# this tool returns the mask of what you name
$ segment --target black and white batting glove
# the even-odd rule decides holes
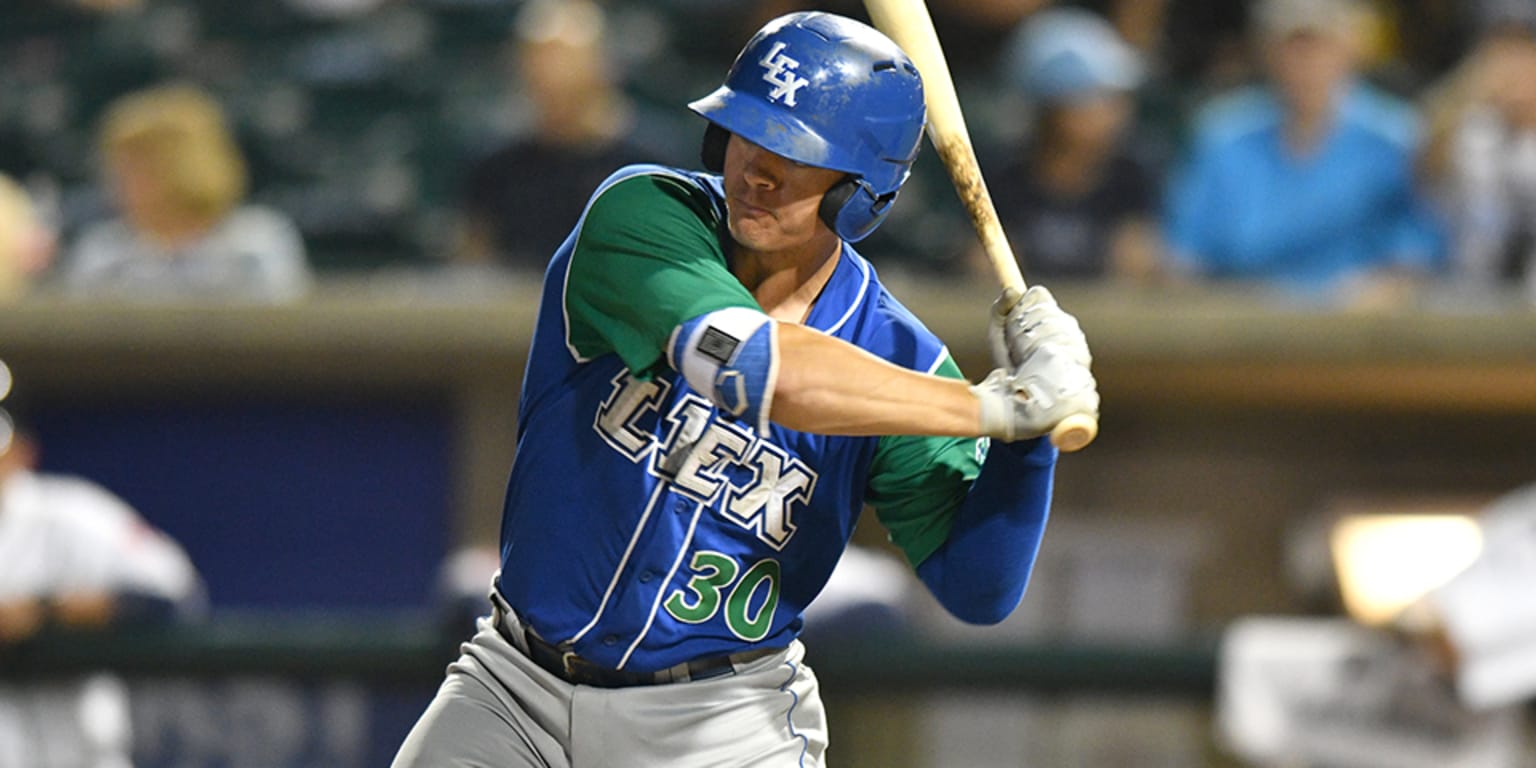
[[[1018,370],[1038,347],[1055,346],[1085,368],[1092,363],[1086,338],[1076,318],[1062,310],[1046,287],[1036,285],[1027,289],[1020,300],[1007,312],[1000,311],[1007,298],[1007,292],[994,303],[988,330],[988,339],[995,366],[1009,370]]]
[[[1078,351],[1061,345],[1048,344],[1035,347],[1019,370],[996,369],[982,382],[971,387],[980,402],[981,434],[1010,442],[1037,437],[1048,433],[1066,417],[1075,414],[1097,415],[1100,401],[1095,381],[1087,365],[1078,361]]]

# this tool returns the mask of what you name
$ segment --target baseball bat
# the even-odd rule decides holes
[[[1018,302],[1026,286],[1016,258],[1007,240],[981,172],[943,51],[924,0],[863,0],[874,25],[905,51],[917,67],[923,81],[927,114],[927,134],[942,160],[977,233],[989,261],[1003,288],[1003,299],[998,305],[998,311],[1006,313]],[[1076,451],[1088,445],[1097,435],[1098,423],[1093,414],[1072,414],[1058,423],[1051,433],[1051,442],[1063,451]]]

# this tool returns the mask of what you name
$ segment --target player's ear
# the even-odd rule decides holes
[[[726,149],[731,135],[728,131],[713,123],[709,123],[706,128],[702,143],[700,157],[704,168],[709,171],[715,173],[723,172]]]

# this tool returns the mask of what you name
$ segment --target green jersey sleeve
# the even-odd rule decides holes
[[[601,191],[590,205],[578,232],[567,273],[564,293],[567,341],[573,352],[585,361],[613,351],[636,374],[648,373],[663,360],[666,343],[675,326],[698,315],[729,307],[759,308],[752,296],[729,270],[719,236],[720,216],[707,193],[682,178],[655,173],[624,178]]]
[[[984,439],[913,436],[888,436],[880,439],[872,461],[866,491],[866,501],[871,506],[895,543],[915,568],[942,545],[949,535],[954,516],[979,472],[986,446]],[[964,376],[948,353],[935,374],[960,380]]]

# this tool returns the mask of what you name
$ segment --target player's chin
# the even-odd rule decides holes
[[[777,249],[785,238],[773,218],[765,216],[743,216],[731,215],[728,221],[728,228],[733,239],[740,245],[753,250],[771,251]]]

